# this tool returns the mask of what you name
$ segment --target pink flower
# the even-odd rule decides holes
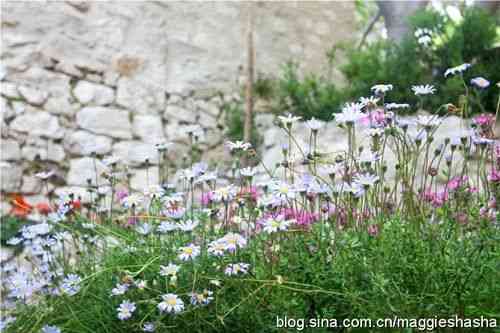
[[[315,213],[309,212],[305,210],[299,210],[291,208],[284,208],[279,211],[277,215],[284,215],[285,219],[288,220],[295,220],[297,225],[308,227],[309,226],[315,222],[319,220],[319,215]],[[274,214],[269,214],[272,215]]]
[[[120,202],[125,198],[128,196],[128,191],[126,190],[120,190],[116,192],[116,197]]]
[[[494,122],[494,118],[493,115],[489,114],[482,114],[473,118],[473,122],[477,125],[483,127],[488,127],[492,126]]]
[[[209,191],[211,192],[206,192],[202,194],[201,200],[201,204],[204,206],[208,206],[209,204],[213,202],[213,192]]]
[[[433,207],[437,208],[442,206],[449,198],[449,196],[448,191],[442,190],[444,191],[441,191],[435,192],[430,189],[427,189],[423,194],[423,199],[428,202],[432,204]]]
[[[491,182],[500,182],[500,170],[494,169],[488,174],[488,180]]]
[[[127,221],[127,225],[126,223],[127,226],[132,226],[137,224],[138,220],[138,218],[136,217],[129,217]]]
[[[377,224],[372,224],[368,226],[368,230],[367,230],[369,235],[374,237],[378,236],[379,232],[379,228]]]
[[[249,186],[251,187],[246,187],[242,188],[238,195],[240,197],[245,198],[249,198],[253,201],[256,202],[259,196],[258,192],[257,191],[257,187],[253,186]]]
[[[369,113],[360,120],[360,123],[367,126],[369,125],[376,126],[385,126],[389,118],[389,117],[382,109],[378,109]]]
[[[448,182],[447,188],[452,191],[456,190],[460,187],[464,185],[468,180],[468,178],[467,176],[459,177],[461,176],[457,176],[453,178]]]

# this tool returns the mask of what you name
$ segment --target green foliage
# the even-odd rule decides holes
[[[270,100],[275,95],[276,91],[275,81],[269,76],[263,74],[259,74],[256,81],[254,82],[253,89],[255,97],[258,98],[265,100]]]
[[[482,105],[473,102],[469,114],[495,111],[497,94],[494,84],[500,80],[500,48],[494,46],[500,41],[497,31],[497,18],[479,8],[474,7],[463,10],[463,20],[457,23],[431,10],[423,10],[409,18],[413,31],[418,28],[427,28],[433,31],[432,44],[428,47],[419,45],[415,36],[411,35],[398,44],[388,40],[380,40],[372,43],[359,50],[353,45],[337,45],[328,55],[331,64],[335,64],[335,53],[339,50],[344,51],[348,62],[339,68],[346,78],[347,86],[341,86],[327,77],[310,74],[300,80],[296,64],[287,64],[279,81],[279,112],[288,111],[307,119],[314,117],[325,120],[331,119],[331,113],[339,111],[343,103],[356,100],[360,97],[370,95],[370,88],[376,84],[392,84],[395,88],[386,96],[386,102],[409,103],[414,106],[406,112],[413,112],[417,110],[418,100],[410,90],[412,85],[433,84],[439,88],[434,96],[426,97],[426,108],[434,112],[443,104],[452,103],[458,105],[458,100],[464,93],[464,82],[458,77],[444,78],[445,69],[468,62],[474,65],[464,73],[465,84],[470,85],[470,79],[481,75],[491,82],[492,86],[481,93],[471,88],[471,95],[477,100],[475,94],[481,94]]]
[[[173,329],[178,332],[282,332],[276,326],[276,316],[309,320],[313,318],[382,318],[398,316],[402,318],[449,318],[456,314],[469,318],[484,316],[500,319],[500,292],[498,263],[500,259],[499,230],[490,223],[478,223],[472,227],[458,227],[456,221],[445,218],[435,225],[423,220],[410,220],[394,217],[383,222],[378,236],[370,236],[364,231],[333,231],[334,225],[315,224],[310,232],[293,232],[276,239],[264,234],[253,240],[250,247],[232,256],[219,258],[203,255],[195,261],[181,264],[176,287],[171,288],[166,277],[159,276],[160,265],[165,265],[175,257],[175,249],[186,242],[185,236],[179,235],[169,239],[168,245],[155,236],[145,238],[129,232],[123,241],[136,248],[135,252],[126,251],[124,246],[109,248],[103,256],[101,265],[95,269],[87,253],[79,264],[77,273],[85,277],[82,289],[76,296],[47,297],[39,306],[21,305],[15,323],[6,332],[36,332],[46,323],[59,326],[63,332],[139,332],[141,323],[152,320],[156,322],[161,332]],[[209,306],[193,308],[178,315],[159,315],[155,305],[160,301],[159,294],[173,290],[187,300],[189,292],[205,287],[214,291],[215,300]],[[249,276],[227,278],[217,274],[221,267],[236,260],[251,263],[253,273]],[[143,290],[131,288],[125,296],[110,296],[110,290],[126,276],[147,281],[149,286]],[[138,306],[133,320],[121,321],[116,317],[116,309],[123,299],[132,299]],[[280,250],[271,257],[263,251],[271,240],[280,245]],[[210,283],[215,279],[221,282],[219,288]],[[321,238],[329,233],[331,237],[328,241]],[[325,332],[330,331],[325,328],[314,331]]]
[[[11,216],[2,216],[0,224],[0,242],[2,246],[8,246],[7,241],[12,238],[16,236],[23,225],[32,224],[28,221],[17,217]]]
[[[283,76],[279,81],[279,85],[278,106],[275,111],[282,113],[283,111],[292,113],[301,116],[305,119],[313,117],[324,120],[331,120],[332,114],[339,106],[343,98],[342,93],[338,90],[333,82],[322,76],[310,74],[303,79],[299,77],[297,64],[290,62],[284,66],[284,72]]]
[[[228,102],[223,105],[222,109],[225,115],[227,127],[225,130],[225,135],[229,140],[234,141],[242,141],[244,136],[244,108],[243,104],[235,102]],[[254,147],[258,146],[262,140],[255,126],[252,126],[251,142]]]

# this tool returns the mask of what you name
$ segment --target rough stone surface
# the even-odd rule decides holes
[[[147,142],[153,142],[153,143],[165,138],[163,127],[162,120],[160,116],[150,115],[135,115],[133,121],[133,134],[143,140]]]
[[[158,164],[158,152],[153,144],[139,141],[121,141],[123,142],[116,143],[113,147],[113,154],[121,158],[125,162],[133,166],[138,166],[145,163],[145,160],[148,159],[150,164]]]
[[[82,104],[91,105],[107,105],[113,103],[114,99],[114,90],[111,88],[104,85],[94,83],[81,80],[83,81],[79,81],[75,88],[73,89],[73,93],[78,101]]]
[[[20,95],[16,85],[12,83],[6,82],[2,82],[2,83],[0,86],[0,91],[1,95],[5,96],[5,97],[13,99],[18,98],[20,98]]]
[[[28,103],[36,106],[40,106],[44,104],[48,97],[48,93],[44,91],[29,87],[25,86],[21,86],[17,88],[19,89],[18,90],[21,95]]]
[[[0,187],[1,190],[7,192],[17,192],[21,186],[22,176],[22,168],[16,167],[11,163],[4,162],[0,162],[0,178],[1,182]]]
[[[53,114],[71,116],[75,114],[79,108],[79,105],[72,103],[72,98],[69,96],[63,96],[61,97],[49,97],[47,101],[44,105],[44,109]]]
[[[112,143],[112,139],[105,136],[96,135],[86,131],[80,130],[79,131],[73,132],[66,136],[64,142],[65,149],[66,149],[71,153],[77,155],[90,155],[91,153],[95,153],[101,155],[107,154],[111,151]]]
[[[156,114],[164,110],[166,97],[165,96],[165,92],[156,86],[148,86],[148,83],[128,78],[122,78],[118,81],[117,94],[117,104],[123,107],[129,108],[134,111],[140,114]]]
[[[133,184],[138,190],[147,185],[143,160],[149,156],[152,164],[157,163],[157,153],[152,143],[162,138],[179,143],[171,153],[172,163],[180,165],[190,149],[186,129],[196,124],[202,128],[199,141],[204,157],[217,163],[225,158],[222,133],[218,128],[225,128],[224,115],[219,111],[223,102],[241,101],[240,86],[245,80],[246,52],[245,34],[247,25],[248,2],[85,2],[77,1],[30,2],[2,1],[2,10],[0,116],[2,158],[15,167],[2,167],[2,189],[30,193],[38,189],[29,166],[36,164],[43,168],[58,170],[53,186],[68,188],[85,188],[87,178],[95,179],[93,161],[89,156],[94,150],[98,155],[118,154],[134,168]],[[276,74],[284,63],[292,57],[300,63],[302,72],[322,72],[328,65],[325,53],[333,44],[351,37],[355,27],[355,5],[349,2],[333,3],[291,1],[279,3],[267,2],[254,3],[256,64],[259,73]],[[263,134],[270,126],[257,126]],[[153,166],[149,177],[157,177]],[[268,138],[269,148],[276,147]],[[99,186],[106,183],[99,179]]]
[[[133,175],[130,181],[130,185],[133,190],[142,191],[146,189],[151,185],[158,184],[159,179],[158,176],[158,167],[152,167],[147,170],[143,169],[131,169]]]
[[[43,68],[44,63],[37,63],[37,61],[29,57],[25,58],[19,58],[19,61],[26,63],[27,68],[24,70],[11,64],[14,70],[6,77],[6,81],[15,83],[21,86],[26,86],[35,91],[42,91],[52,97],[70,97],[71,95],[70,84],[71,78],[70,76]],[[9,38],[10,34],[5,30],[2,36],[4,40]],[[16,48],[10,50],[14,52],[9,55],[14,55],[20,50]],[[37,52],[36,49],[28,48],[27,52]],[[4,3],[2,3],[2,9],[4,9]],[[42,40],[45,39],[41,37]],[[6,60],[8,63],[8,58]]]
[[[14,161],[19,160],[21,157],[21,152],[20,147],[17,141],[9,139],[3,140],[4,139],[0,140],[0,152],[1,160],[7,161],[11,160]]]
[[[76,121],[79,127],[90,131],[97,134],[102,134],[117,138],[126,139],[132,138],[131,130],[132,129],[129,117],[129,112],[113,108],[97,107],[85,107],[78,112],[76,116]]]
[[[50,141],[49,142],[47,147],[45,144],[39,144],[34,146],[30,145],[25,145],[22,149],[22,157],[29,161],[33,161],[38,158],[42,161],[47,161],[60,162],[64,161],[66,155],[64,150],[61,144],[56,144]]]
[[[52,138],[63,138],[64,133],[61,127],[60,127],[58,118],[54,116],[47,112],[41,111],[33,111],[29,112],[26,112],[19,116],[14,119],[10,125],[10,128],[16,131],[29,133],[36,136]]]
[[[21,192],[24,193],[29,193],[29,194],[42,192],[44,189],[41,187],[43,186],[42,181],[38,178],[34,176],[30,175],[24,175],[22,179],[22,183]]]
[[[173,104],[169,104],[166,108],[164,113],[163,116],[165,120],[170,121],[174,120],[187,123],[194,123],[196,120],[196,113],[192,110],[188,110],[187,108],[177,105]]]
[[[103,163],[98,160],[88,157],[85,157],[77,159],[72,159],[70,162],[70,168],[66,180],[68,185],[84,186],[88,186],[87,179],[90,179],[92,185],[106,185],[107,183],[101,175],[107,168]],[[97,184],[96,184],[96,170],[97,172]]]
[[[245,32],[247,24],[248,5],[244,3],[218,2],[195,3],[185,2],[130,2],[117,4],[112,2],[88,2],[88,11],[80,12],[63,2],[26,4],[7,1],[2,4],[4,22],[24,22],[4,28],[4,42],[10,53],[5,62],[8,80],[12,69],[25,68],[34,63],[46,64],[53,60],[57,60],[57,66],[62,72],[76,76],[84,69],[99,73],[108,71],[111,66],[114,71],[139,81],[146,91],[165,89],[169,92],[185,93],[190,90],[211,89],[232,89],[241,72],[240,66],[245,64]],[[306,71],[326,69],[327,63],[324,54],[333,43],[350,38],[355,27],[355,17],[354,4],[350,2],[330,3],[299,1],[290,1],[281,3],[262,2],[253,6],[255,21],[255,50],[262,50],[256,56],[256,68],[263,72],[279,71],[281,65],[292,56],[300,62]],[[27,20],[36,13],[38,20]],[[136,102],[145,105],[151,104],[145,101]]]

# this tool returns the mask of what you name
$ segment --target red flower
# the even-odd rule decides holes
[[[36,206],[37,211],[41,214],[44,215],[48,215],[51,211],[52,213],[52,209],[48,203],[38,203]]]
[[[10,214],[18,217],[25,217],[29,214],[30,214],[33,209],[33,206],[26,202],[23,196],[19,194],[13,194],[11,201],[11,202],[13,206],[10,212]]]
[[[73,200],[71,203],[72,206],[74,210],[80,210],[81,208],[81,201],[77,199],[78,200]]]

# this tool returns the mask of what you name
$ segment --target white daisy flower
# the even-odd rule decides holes
[[[307,121],[306,120],[306,124],[311,130],[312,131],[317,131],[321,129],[324,126],[324,122],[317,120],[314,117]]]
[[[379,179],[378,176],[367,173],[363,174],[358,174],[354,176],[354,182],[363,186],[366,188],[366,187],[370,187],[375,185]]]
[[[237,195],[238,191],[238,190],[235,186],[231,184],[231,185],[224,187],[216,189],[213,193],[213,197],[214,201],[219,202],[224,201],[222,202],[227,202],[232,200]]]
[[[272,195],[277,197],[284,198],[292,199],[295,198],[296,194],[296,188],[291,184],[286,183],[288,182],[282,181],[277,180],[272,182],[269,185],[269,190],[271,191]]]
[[[175,276],[179,270],[180,268],[180,266],[170,263],[166,266],[164,266],[160,265],[160,275],[163,276]]]
[[[214,299],[212,291],[206,289],[201,293],[190,293],[191,297],[190,301],[192,305],[207,305]]]
[[[283,125],[283,126],[288,127],[300,120],[302,118],[299,116],[294,116],[291,114],[286,115],[288,116],[278,116],[278,118]]]
[[[363,105],[359,103],[349,103],[351,104],[346,104],[343,108],[341,113],[334,114],[335,121],[340,124],[349,124],[351,125],[355,123],[365,116],[361,111],[361,109]]]
[[[251,148],[252,147],[251,143],[240,141],[231,142],[233,141],[228,141],[227,140],[226,145],[230,150],[231,151],[245,151]]]
[[[241,248],[245,247],[247,243],[247,241],[244,237],[239,234],[235,233],[229,233],[220,239],[226,246],[226,250],[233,251],[237,249],[238,247]]]
[[[230,276],[247,274],[249,269],[250,265],[246,263],[238,263],[234,264],[230,264],[225,268],[224,273],[226,275]]]
[[[183,231],[188,232],[193,230],[199,225],[199,221],[190,219],[183,222],[179,223],[178,228]]]
[[[139,207],[139,206],[142,202],[143,199],[141,195],[137,194],[130,194],[123,198],[121,202],[124,207],[126,208]]]
[[[450,75],[454,75],[463,73],[465,71],[472,66],[470,65],[472,64],[466,63],[463,64],[455,67],[449,68],[445,71],[445,72],[444,76],[447,77]]]
[[[193,244],[189,244],[188,246],[182,247],[179,248],[179,253],[178,258],[183,261],[187,261],[196,258],[200,253],[200,247]]]
[[[389,91],[393,90],[393,85],[391,84],[379,84],[372,86],[371,89],[375,94],[380,95],[384,94]]]
[[[131,302],[128,300],[124,300],[119,306],[117,309],[118,313],[118,318],[121,320],[126,320],[132,317],[132,315],[136,309],[136,307],[135,303]]]
[[[61,288],[65,294],[72,296],[76,294],[80,291],[80,285],[82,281],[81,277],[75,274],[68,274],[63,280],[61,286]]]
[[[170,293],[161,296],[162,300],[157,306],[161,313],[162,312],[173,313],[175,314],[180,312],[184,310],[184,303],[181,298],[174,294]]]
[[[434,94],[436,90],[434,86],[432,85],[427,84],[425,85],[415,85],[411,88],[415,95],[425,95]]]
[[[285,220],[285,219],[284,215],[279,215],[275,217],[270,217],[264,220],[263,225],[263,231],[270,234],[279,231],[286,231],[291,223],[293,222],[289,220]]]
[[[171,222],[166,221],[162,221],[158,227],[157,226],[157,231],[160,233],[167,233],[178,229],[178,226],[175,224]]]
[[[128,290],[129,286],[128,284],[118,284],[120,283],[116,284],[115,288],[112,289],[111,294],[112,296],[123,295]]]
[[[218,240],[217,240],[210,242],[208,245],[208,253],[215,256],[223,256],[227,246],[225,242]]]

